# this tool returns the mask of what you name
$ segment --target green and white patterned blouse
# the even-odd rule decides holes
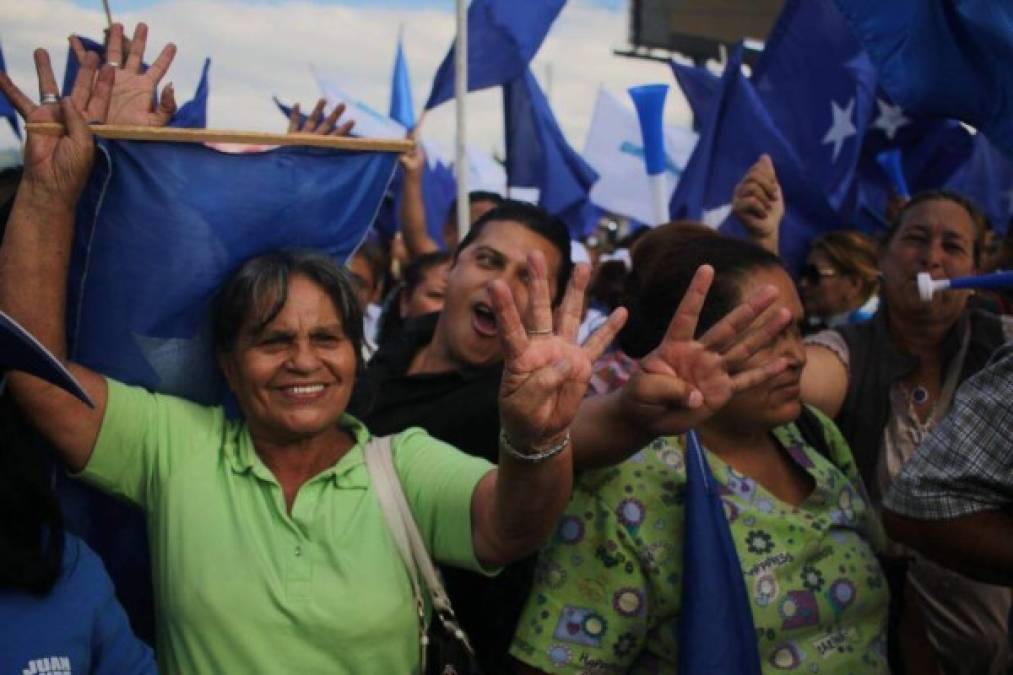
[[[535,581],[510,651],[517,659],[548,672],[594,672],[675,673],[677,661],[682,575],[685,466],[680,437],[660,438],[619,466],[582,474],[552,542],[541,554]],[[748,590],[763,672],[887,674],[886,652],[887,586],[873,549],[883,542],[881,526],[867,503],[849,448],[834,425],[820,415],[832,455],[829,460],[804,442],[795,424],[779,427],[772,432],[794,461],[814,478],[816,489],[798,508],[780,501],[754,480],[738,473],[714,454],[706,453],[713,474],[722,487],[722,497]]]

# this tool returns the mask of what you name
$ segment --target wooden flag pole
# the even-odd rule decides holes
[[[416,144],[411,139],[383,139],[320,135],[304,133],[287,133],[283,134],[263,132],[116,125],[102,125],[94,124],[89,127],[96,136],[108,139],[192,143],[225,143],[286,146],[309,146],[358,151],[372,151],[402,153],[411,151]],[[63,123],[42,123],[28,123],[26,127],[29,134],[33,133],[50,136],[64,135]]]

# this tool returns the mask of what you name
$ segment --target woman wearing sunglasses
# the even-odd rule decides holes
[[[824,235],[814,241],[798,281],[799,292],[805,311],[807,332],[826,327],[830,328],[867,321],[874,315],[879,306],[878,289],[879,282],[878,253],[875,242],[863,233],[855,231],[836,231]]]

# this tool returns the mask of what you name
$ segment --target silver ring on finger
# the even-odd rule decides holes
[[[527,329],[526,332],[529,337],[546,336],[550,336],[554,334],[551,328],[545,329]]]
[[[60,100],[60,96],[58,94],[50,93],[46,93],[41,95],[40,100],[41,105],[53,104],[58,104]]]
[[[121,63],[114,61],[106,61],[107,65],[117,68],[121,67]]]

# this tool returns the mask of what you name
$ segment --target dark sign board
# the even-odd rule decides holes
[[[656,48],[677,52],[698,60],[717,57],[720,44],[729,46],[744,38],[765,40],[784,4],[784,0],[630,0],[630,43],[637,48]]]

